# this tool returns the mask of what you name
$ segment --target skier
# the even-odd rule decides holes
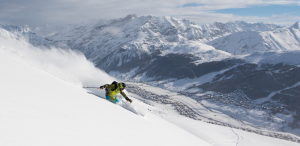
[[[111,85],[107,84],[106,84],[102,86],[100,86],[100,88],[101,90],[105,88],[106,93],[105,96],[106,94],[106,99],[108,99],[116,103],[116,102],[120,102],[119,101],[115,96],[119,93],[129,102],[132,103],[132,100],[128,98],[126,94],[122,91],[125,90],[126,86],[126,84],[124,83],[117,83],[115,80]]]

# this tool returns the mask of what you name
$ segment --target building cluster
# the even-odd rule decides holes
[[[270,113],[274,114],[279,113],[290,114],[285,108],[285,106],[279,103],[270,101],[260,104],[256,104],[251,101],[243,92],[237,90],[233,92],[228,94],[216,93],[208,93],[204,95],[195,95],[194,93],[180,92],[177,94],[185,95],[195,99],[196,101],[200,103],[203,100],[207,100],[213,102],[219,102],[223,104],[230,104],[248,109],[253,109],[266,110],[270,111]]]
[[[225,104],[232,104],[237,106],[242,107],[249,109],[252,109],[256,107],[251,100],[247,99],[249,98],[241,92],[239,91],[234,91],[234,92],[226,94],[218,93],[210,93],[203,95],[199,96],[192,96],[197,102],[201,102],[201,100],[207,100],[213,102],[219,102]]]
[[[140,88],[136,86],[130,85],[128,85],[126,89],[127,90],[130,92],[134,93],[147,100],[149,100],[153,101],[157,103],[164,104],[171,104],[177,112],[181,115],[183,115],[190,118],[197,120],[201,120],[200,117],[200,115],[194,111],[182,102],[174,101],[167,96],[169,95],[158,95]]]

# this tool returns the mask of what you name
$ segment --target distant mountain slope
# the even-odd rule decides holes
[[[212,34],[208,35],[207,30],[203,30],[203,28],[194,24],[187,20],[183,20],[169,17],[155,17],[151,16],[143,17],[137,17],[134,15],[130,15],[122,19],[106,20],[101,20],[97,23],[93,23],[89,25],[85,24],[78,24],[72,28],[47,38],[58,46],[63,47],[69,47],[73,49],[79,50],[82,52],[99,67],[108,71],[118,70],[121,71],[127,71],[138,67],[141,69],[151,62],[155,60],[155,58],[163,56],[161,52],[169,52],[164,54],[172,54],[172,48],[181,48],[182,51],[175,53],[178,54],[189,54],[194,56],[194,61],[203,60],[199,62],[207,62],[208,59],[203,56],[195,55],[191,53],[202,49],[205,50],[209,50],[215,54],[213,57],[208,60],[219,60],[230,57],[231,55],[225,52],[216,50],[204,44],[200,47],[188,48],[189,45],[184,46],[190,51],[185,51],[182,44],[191,44],[196,41],[201,40],[206,35],[210,36],[211,35],[222,35],[224,34],[212,33],[218,31],[211,28],[209,30]]]
[[[234,33],[230,35],[216,39],[207,43],[207,44],[212,46],[216,48],[217,49],[225,51],[232,54],[239,55],[247,54],[251,54],[258,51],[285,51],[300,50],[300,31],[298,25],[299,27],[299,21],[292,26],[293,27],[285,28],[278,28],[272,31],[261,32],[255,31],[246,31]]]
[[[0,23],[0,28],[4,29],[10,32],[20,38],[22,38],[29,42],[30,43],[35,46],[39,46],[50,47],[52,45],[50,41],[45,40],[45,38],[34,33],[29,27],[30,26],[24,25],[20,26],[10,25],[1,25]]]
[[[268,31],[279,27],[280,26],[259,23],[251,24],[241,21],[225,23],[216,23],[200,26],[196,25],[188,20],[169,17],[162,17],[146,16],[138,17],[135,15],[128,15],[127,17],[118,19],[108,20],[100,20],[97,22],[77,24],[52,36],[48,36],[47,40],[51,41],[60,47],[69,47],[73,49],[79,50],[85,54],[87,58],[93,61],[98,67],[108,71],[120,71],[125,72],[138,67],[140,70],[144,68],[156,59],[164,56],[162,52],[167,52],[168,55],[176,54],[182,56],[176,59],[178,60],[183,59],[184,54],[191,56],[189,63],[194,62],[195,64],[204,63],[210,61],[219,61],[231,57],[230,54],[212,49],[208,46],[199,44],[210,41],[220,37],[228,35],[234,32],[250,30],[263,31]],[[197,52],[200,48],[207,50],[208,47],[214,55],[208,57],[196,55],[190,52]],[[186,45],[185,50],[182,44],[194,44],[194,42],[198,43],[200,47],[188,48],[192,45]],[[182,48],[182,51],[178,52],[172,52],[173,48]]]

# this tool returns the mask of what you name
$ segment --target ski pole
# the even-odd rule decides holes
[[[99,87],[82,87],[85,88],[101,88]]]

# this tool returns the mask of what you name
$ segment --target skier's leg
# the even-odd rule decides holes
[[[116,103],[119,102],[119,98],[118,100],[115,96],[106,96],[107,101],[108,100],[112,100],[111,101]]]
[[[110,100],[110,96],[106,96],[107,101],[109,98]]]
[[[119,102],[119,100],[114,96],[106,96],[107,98],[108,99],[112,101],[113,102]]]

